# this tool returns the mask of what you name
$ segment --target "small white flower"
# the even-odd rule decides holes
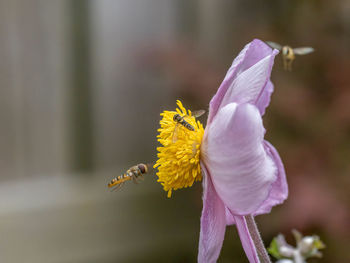
[[[279,248],[279,252],[281,256],[288,257],[292,257],[294,252],[294,249],[290,247],[284,246],[282,246]]]
[[[324,244],[317,235],[303,237],[301,233],[295,230],[292,231],[292,232],[296,240],[296,247],[291,246],[286,242],[285,237],[281,234],[274,238],[270,245],[269,251],[271,255],[272,255],[278,259],[277,263],[306,263],[306,260],[313,257],[318,257],[318,258],[322,257],[322,253],[318,250],[326,248]]]
[[[293,260],[287,259],[282,259],[280,260],[279,260],[275,263],[294,263]]]
[[[315,237],[310,236],[306,236],[299,242],[298,247],[301,253],[305,254],[310,253],[311,250],[313,250],[314,246]]]

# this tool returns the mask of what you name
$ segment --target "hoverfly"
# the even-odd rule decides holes
[[[265,42],[271,47],[276,49],[282,51],[282,54],[284,69],[290,71],[292,70],[292,64],[295,58],[295,55],[305,55],[313,52],[314,50],[314,48],[310,47],[305,47],[293,48],[287,45],[285,46],[283,46],[277,43],[269,41]]]
[[[181,125],[187,129],[191,131],[195,131],[195,128],[189,123],[185,120],[186,117],[190,117],[187,115],[182,116],[178,113],[173,116],[173,119],[176,123],[174,130],[172,139],[173,143],[176,142],[177,138],[178,129],[180,126]],[[205,110],[197,110],[199,111],[192,112],[191,116],[195,117],[196,118],[202,116],[205,112]]]
[[[143,175],[147,173],[151,165],[152,164],[147,164],[140,163],[130,168],[123,174],[113,179],[112,179],[110,183],[108,183],[108,188],[110,188],[115,187],[111,190],[113,191],[117,190],[123,186],[126,181],[133,180],[134,183],[138,183],[138,182],[142,177]]]

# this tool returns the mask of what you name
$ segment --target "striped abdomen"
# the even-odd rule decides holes
[[[191,131],[194,131],[195,129],[192,125],[187,122],[188,121],[183,120],[181,123],[184,127]]]
[[[179,114],[175,114],[173,118],[174,121],[180,124],[186,128],[191,131],[195,131],[195,128],[190,124],[186,121],[185,122],[184,117],[180,116]]]

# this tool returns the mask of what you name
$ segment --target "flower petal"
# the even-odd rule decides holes
[[[207,263],[216,262],[219,256],[223,242],[226,228],[225,208],[223,203],[216,193],[214,188],[210,177],[204,165],[202,165],[203,177],[203,207],[201,219],[201,225],[199,245],[198,260],[199,263]]]
[[[236,224],[237,229],[240,237],[243,248],[247,256],[250,263],[260,263],[257,253],[254,243],[250,234],[248,228],[245,218],[242,216],[234,216],[234,217]]]
[[[263,143],[264,129],[260,113],[254,105],[231,103],[220,109],[213,122],[206,128],[203,142],[202,143],[202,158],[211,176],[213,184],[218,195],[231,212],[236,215],[246,215],[254,213],[267,198],[271,189],[271,185],[276,179],[276,168],[273,162],[265,151]]]
[[[263,115],[264,115],[266,107],[269,105],[270,101],[271,94],[272,94],[274,90],[274,86],[272,82],[269,80],[267,84],[265,86],[261,95],[258,99],[255,104],[259,110],[262,116]]]
[[[264,140],[264,146],[265,150],[274,162],[277,169],[276,173],[277,175],[275,182],[274,181],[268,197],[255,213],[255,215],[262,214],[270,212],[272,207],[276,205],[281,204],[288,196],[288,187],[284,167],[280,157],[276,149],[268,142]]]
[[[234,216],[232,214],[229,209],[225,206],[226,218],[226,223],[227,225],[231,225],[235,224]]]
[[[212,121],[220,108],[232,102],[259,104],[258,108],[262,114],[263,113],[269,101],[264,98],[264,103],[259,103],[260,97],[269,98],[269,94],[263,94],[270,91],[266,87],[269,82],[272,66],[274,61],[274,57],[278,54],[278,50],[273,50],[262,41],[255,39],[244,48],[234,61],[227,73],[215,96],[211,100],[208,120],[208,124]]]

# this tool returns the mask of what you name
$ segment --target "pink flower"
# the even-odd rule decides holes
[[[270,78],[274,57],[278,54],[278,50],[273,50],[263,42],[259,40],[254,40],[244,48],[233,62],[216,94],[210,102],[209,115],[201,147],[201,166],[203,173],[203,209],[202,213],[199,246],[198,262],[214,262],[218,259],[224,238],[226,225],[236,224],[237,229],[245,252],[250,262],[259,262],[255,245],[249,232],[245,216],[269,213],[273,206],[281,203],[287,198],[288,190],[283,164],[275,148],[268,142],[264,140],[265,131],[262,121],[262,116],[270,101],[270,96],[273,91],[273,85]]]

